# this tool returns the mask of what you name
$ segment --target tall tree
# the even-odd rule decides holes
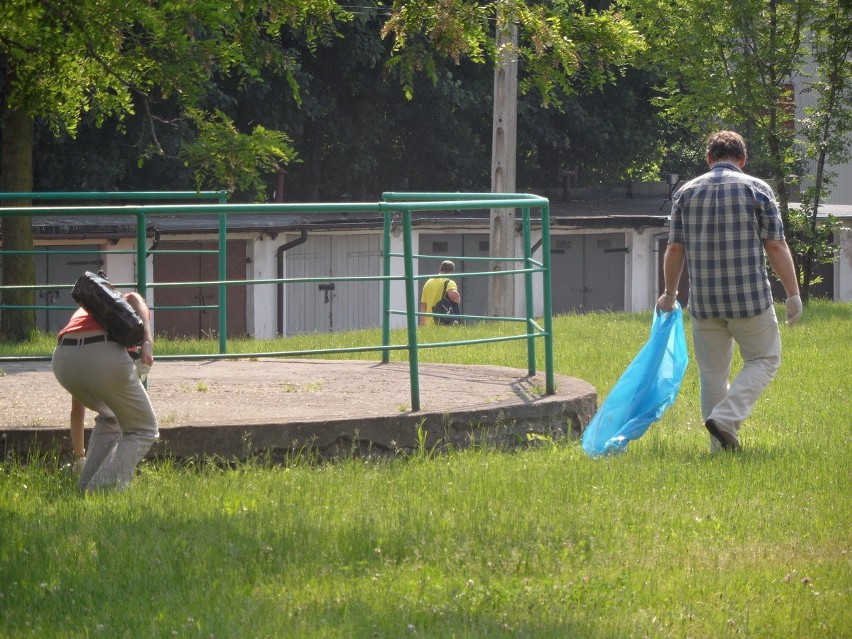
[[[757,168],[761,159],[775,184],[785,220],[788,210],[790,177],[793,167],[792,149],[795,132],[791,82],[800,69],[805,52],[803,31],[813,4],[811,0],[692,0],[673,3],[667,0],[631,0],[626,5],[631,16],[648,39],[647,64],[663,69],[664,78],[657,103],[667,118],[690,128],[700,137],[721,126],[737,127],[751,142],[750,163]]]
[[[658,102],[669,119],[686,124],[700,135],[721,127],[739,128],[750,141],[750,170],[764,171],[776,187],[782,216],[794,249],[794,260],[802,288],[808,286],[816,262],[834,259],[830,240],[832,226],[817,229],[817,213],[826,177],[819,168],[829,155],[837,159],[847,158],[849,123],[849,1],[845,0],[695,0],[674,4],[660,0],[629,0],[630,14],[649,38],[648,61],[664,69],[665,79]],[[791,185],[797,181],[803,158],[813,159],[817,166],[816,185],[805,194],[806,221],[790,211]],[[811,59],[815,61],[820,80],[810,87],[818,92],[818,105],[802,120],[796,121],[793,89],[806,83],[806,70]],[[805,155],[796,152],[797,136],[805,138]]]
[[[285,162],[294,156],[286,138],[258,128],[249,136],[233,128],[227,118],[206,118],[198,113],[217,78],[234,72],[247,83],[258,77],[262,66],[271,66],[290,79],[295,62],[278,43],[278,34],[284,26],[300,29],[308,41],[323,37],[334,20],[347,16],[332,0],[250,0],[236,4],[227,0],[206,0],[190,3],[153,3],[142,0],[81,0],[70,3],[59,0],[14,0],[0,4],[0,68],[3,84],[3,187],[32,190],[32,164],[19,155],[32,136],[32,118],[45,119],[56,133],[65,132],[73,136],[84,113],[100,125],[110,116],[120,122],[138,109],[145,113],[148,124],[148,155],[164,153],[157,127],[164,122],[158,111],[163,105],[178,118],[193,114],[201,139],[211,150],[197,167],[233,184],[251,184],[262,168],[275,160]],[[30,285],[34,283],[33,256],[15,253],[3,255],[4,285]],[[25,340],[33,329],[32,312],[9,308],[0,315],[0,338]],[[25,250],[32,247],[29,217],[5,217],[2,226],[4,246]],[[14,291],[3,290],[3,304],[16,304],[22,297]],[[190,162],[199,157],[190,149],[185,161]]]
[[[33,125],[31,117],[22,110],[12,110],[3,114],[2,124],[5,131],[16,130],[15,136],[6,135],[0,153],[2,160],[0,164],[0,184],[4,192],[27,192],[32,190],[32,147]],[[0,313],[0,337],[7,335],[18,341],[29,338],[35,324],[35,312],[31,307],[35,301],[35,290],[22,288],[4,291],[2,298],[4,304],[20,307]],[[30,217],[15,217],[3,217],[0,228],[3,238],[3,248],[8,251],[24,251],[32,249],[33,237]],[[4,281],[10,283],[26,283],[35,281],[35,263],[24,254],[10,253],[7,260],[4,255],[2,267]],[[8,200],[6,206],[29,206],[28,200]]]
[[[385,189],[436,190],[488,190],[492,107],[493,73],[484,54],[480,65],[463,53],[457,60],[434,53],[429,71],[404,70],[401,61],[387,62],[396,40],[380,40],[378,32],[386,20],[387,9],[360,7],[352,21],[339,29],[342,36],[316,48],[312,56],[296,42],[303,54],[296,74],[302,100],[298,106],[282,85],[270,84],[254,89],[258,98],[239,103],[237,120],[267,122],[290,133],[303,161],[288,168],[287,197],[306,200],[371,197]],[[519,182],[526,188],[557,184],[562,165],[580,165],[582,179],[589,183],[619,179],[629,164],[657,163],[662,138],[650,104],[649,74],[627,73],[622,77],[614,65],[610,70],[613,84],[587,84],[582,67],[561,75],[565,86],[553,86],[547,100],[551,108],[542,108],[545,99],[528,76],[533,72],[523,57],[519,74],[526,93],[519,96],[518,141]],[[406,37],[415,44],[428,39],[426,33],[407,32]],[[493,15],[484,10],[486,36],[493,32]],[[410,83],[407,100],[396,83]],[[625,45],[625,56],[638,44],[634,42]],[[412,20],[410,27],[417,30],[423,23]],[[591,56],[582,55],[583,62],[592,64]]]
[[[351,198],[358,200],[375,198],[384,190],[473,190],[487,187],[491,91],[490,73],[486,66],[462,59],[458,65],[439,59],[434,83],[422,74],[416,75],[414,99],[407,99],[399,86],[396,69],[386,70],[391,45],[379,35],[387,10],[360,8],[349,23],[340,27],[341,36],[316,47],[312,53],[298,40],[287,44],[298,49],[301,62],[296,74],[301,99],[297,102],[287,87],[271,82],[253,89],[254,98],[235,105],[234,117],[238,122],[261,121],[290,134],[302,160],[289,166],[286,181],[287,199],[311,201]]]
[[[71,4],[56,0],[14,0],[0,4],[0,56],[4,86],[2,112],[22,111],[26,117],[46,120],[56,132],[74,135],[83,116],[101,125],[110,117],[122,124],[124,118],[138,110],[148,124],[144,157],[164,155],[169,151],[159,132],[166,120],[178,120],[197,135],[201,143],[184,148],[183,160],[197,163],[201,181],[207,174],[229,180],[234,187],[259,185],[240,166],[256,167],[255,177],[265,164],[239,161],[262,151],[266,166],[276,158],[284,162],[296,156],[286,137],[276,137],[263,127],[248,135],[236,128],[218,103],[217,81],[232,77],[247,85],[260,79],[262,67],[278,71],[298,100],[298,61],[292,49],[281,45],[282,32],[308,43],[320,42],[334,34],[329,26],[352,15],[343,6],[357,12],[372,5],[388,16],[381,33],[392,40],[389,72],[399,74],[404,93],[410,96],[421,73],[437,83],[440,60],[483,62],[495,60],[493,21],[498,7],[519,24],[519,56],[527,71],[521,89],[535,90],[544,104],[558,104],[578,80],[589,86],[599,86],[615,77],[642,45],[642,39],[618,12],[587,10],[580,0],[526,3],[520,0],[473,2],[466,0],[408,0],[344,5],[328,0],[202,0],[190,3],[154,3],[144,0],[80,0]],[[9,309],[0,317],[0,338],[25,339],[32,325]],[[5,284],[33,285],[30,268],[18,280],[10,281],[8,264],[26,257],[4,254]],[[4,131],[4,145],[18,134],[18,127]],[[4,228],[4,240],[10,243],[17,230]],[[9,171],[29,170],[17,163]]]
[[[809,80],[805,92],[816,94],[815,104],[805,108],[805,116],[800,122],[802,164],[813,166],[812,183],[804,190],[801,211],[791,211],[790,216],[795,231],[791,244],[795,256],[803,301],[809,300],[811,284],[815,283],[814,271],[818,265],[832,263],[837,259],[839,248],[832,239],[841,224],[830,215],[822,225],[818,220],[820,205],[828,195],[835,176],[827,167],[849,161],[852,142],[852,20],[850,20],[848,2],[828,1],[819,6],[814,19],[809,23],[808,38],[814,75]]]

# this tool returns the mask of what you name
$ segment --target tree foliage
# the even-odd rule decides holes
[[[223,77],[236,77],[243,86],[258,79],[262,69],[271,69],[291,82],[296,62],[279,43],[282,28],[298,29],[307,41],[318,41],[333,34],[334,21],[346,19],[348,14],[332,0],[246,0],[237,3],[223,0],[151,3],[144,0],[13,0],[0,4],[0,70],[3,80],[3,122],[10,121],[9,114],[15,114],[16,127],[3,127],[3,147],[19,148],[17,136],[31,137],[32,118],[44,120],[55,133],[75,136],[84,117],[100,127],[109,118],[120,130],[126,118],[141,110],[147,124],[144,145],[148,154],[165,155],[159,129],[170,121],[202,123],[205,117],[186,118],[207,108],[205,102]],[[237,184],[253,184],[271,162],[285,161],[289,152],[282,139],[271,145],[267,130],[255,127],[252,133],[225,135],[230,125],[219,116],[219,129],[204,128],[206,136],[216,141],[218,158],[240,155],[245,162],[238,165],[209,158],[197,167],[199,179],[223,169],[216,179]],[[3,255],[5,284],[33,285],[35,272],[31,255]],[[32,190],[31,157],[18,154],[17,159],[4,165],[4,189],[13,184],[23,191]],[[30,321],[25,314],[13,309],[0,315],[0,334],[11,339],[27,339]],[[18,226],[29,223],[28,218],[3,218],[3,242],[25,250],[33,245]],[[254,155],[245,154],[246,135],[263,138],[250,145]],[[17,293],[4,291],[3,303],[10,303]],[[187,159],[198,158],[190,151]]]
[[[234,118],[240,122],[260,121],[287,132],[304,162],[288,167],[286,193],[289,200],[327,201],[351,198],[360,200],[376,198],[385,189],[437,190],[488,189],[493,74],[488,68],[465,59],[457,65],[449,60],[439,59],[434,83],[422,74],[415,76],[415,97],[408,100],[400,89],[396,68],[386,67],[390,54],[390,44],[378,33],[385,19],[383,12],[363,9],[349,23],[340,27],[341,37],[316,47],[312,54],[297,40],[287,43],[299,51],[301,63],[296,75],[301,99],[298,103],[284,87],[267,81],[256,94],[256,98],[235,104]]]
[[[463,0],[393,0],[391,17],[382,29],[382,34],[393,38],[392,58],[388,64],[400,67],[402,82],[407,95],[413,95],[413,77],[420,71],[435,81],[439,57],[448,56],[458,63],[463,57],[476,62],[496,62],[499,54],[494,36],[498,23],[516,25],[518,29],[517,51],[512,52],[526,71],[519,84],[522,94],[534,89],[544,105],[563,103],[562,96],[575,94],[579,81],[586,87],[599,87],[611,81],[626,68],[644,47],[644,41],[631,23],[614,9],[592,10],[579,0],[557,0],[550,2],[529,2],[522,0],[498,0],[474,3]]]
[[[815,105],[805,107],[805,116],[799,123],[802,165],[813,167],[812,182],[803,193],[801,210],[790,215],[795,216],[792,243],[803,300],[809,300],[811,284],[816,283],[814,272],[819,265],[833,263],[839,254],[839,248],[834,241],[834,234],[841,226],[831,215],[821,225],[818,221],[820,205],[827,197],[835,176],[827,166],[849,162],[852,127],[852,26],[846,2],[825,2],[809,25],[808,39],[813,67],[813,75],[809,78],[805,91],[816,96]]]
[[[645,63],[662,69],[663,82],[659,86],[661,94],[656,101],[664,116],[693,130],[699,139],[714,129],[726,127],[738,129],[751,142],[750,166],[775,182],[785,218],[789,199],[788,186],[794,166],[793,143],[795,133],[791,82],[801,67],[806,51],[803,35],[813,4],[810,0],[779,2],[774,0],[694,0],[675,4],[658,0],[630,0],[630,14],[649,41]]]
[[[642,40],[620,15],[610,11],[587,11],[581,3],[366,2],[347,13],[332,2],[166,3],[152,7],[140,1],[124,4],[87,1],[67,5],[39,0],[31,10],[24,5],[8,8],[6,24],[31,25],[8,43],[37,39],[36,21],[26,19],[28,10],[51,16],[54,24],[86,25],[71,32],[73,43],[61,44],[73,53],[54,54],[60,43],[38,49],[42,58],[30,72],[45,70],[44,59],[58,54],[75,67],[63,76],[79,89],[74,99],[51,93],[64,107],[59,114],[44,110],[32,112],[59,135],[58,142],[49,142],[37,133],[37,141],[79,155],[92,148],[85,162],[91,171],[78,185],[127,184],[128,188],[180,178],[183,184],[202,183],[215,189],[227,184],[259,184],[260,171],[280,154],[263,155],[257,162],[240,162],[243,178],[215,174],[213,157],[202,162],[198,114],[224,125],[216,139],[219,147],[232,117],[231,154],[238,154],[257,125],[286,132],[309,165],[318,158],[340,158],[340,166],[326,170],[336,176],[367,177],[384,163],[385,149],[378,153],[377,133],[386,129],[411,140],[427,137],[429,106],[446,114],[441,131],[452,143],[452,126],[474,152],[465,158],[448,143],[446,153],[459,159],[458,178],[482,173],[472,161],[486,153],[491,133],[477,131],[490,115],[491,83],[488,66],[476,66],[494,57],[493,37],[498,11],[524,25],[519,50],[522,61],[522,86],[531,90],[529,114],[541,104],[565,104],[566,98],[619,76],[629,60],[642,47]],[[70,173],[56,154],[38,154],[37,166]],[[116,156],[116,144],[131,145],[144,165]],[[394,87],[395,82],[418,92],[418,102],[406,101]],[[94,137],[110,137],[115,142],[100,150],[88,145]],[[195,180],[185,182],[178,157],[189,161]],[[20,92],[21,103],[51,103]],[[311,166],[299,166],[292,176],[295,185]],[[355,94],[365,108],[346,112]],[[446,112],[440,102],[457,98],[459,102]],[[393,183],[412,183],[411,175],[400,175]],[[426,175],[424,161],[409,173]],[[388,118],[372,108],[386,103]],[[39,187],[55,188],[37,175]],[[257,101],[268,97],[274,102],[269,108]],[[93,136],[92,131],[106,122],[106,130]],[[113,71],[99,84],[104,67]],[[275,114],[273,106],[286,112],[286,119]],[[318,139],[326,140],[321,149],[312,149]],[[560,128],[566,124],[545,113]],[[416,126],[402,132],[399,124]],[[481,185],[479,176],[466,182]],[[336,67],[322,66],[333,58]],[[48,87],[50,78],[39,78]],[[191,152],[180,150],[191,143]]]
[[[174,99],[182,109],[198,107],[217,79],[235,72],[245,83],[258,78],[262,68],[272,68],[287,77],[296,63],[278,43],[278,33],[283,27],[298,28],[310,42],[327,36],[333,22],[348,15],[332,0],[291,1],[253,0],[236,3],[222,0],[153,3],[142,0],[82,0],[71,3],[53,0],[3,2],[0,12],[0,45],[8,84],[6,108],[21,108],[32,116],[44,118],[57,129],[74,133],[83,115],[91,113],[100,125],[108,115],[121,119],[141,107],[149,113],[154,103]]]
[[[848,160],[850,122],[850,25],[848,0],[694,0],[673,5],[659,0],[630,0],[631,15],[649,39],[647,63],[663,69],[664,79],[657,102],[667,118],[686,125],[701,135],[722,127],[739,129],[750,141],[750,169],[773,180],[776,190],[805,300],[816,265],[833,261],[837,253],[830,238],[836,225],[831,219],[822,229],[816,228],[820,202],[826,195],[830,177],[822,171],[828,157],[840,163]],[[806,84],[807,70],[812,60],[817,78],[806,90],[818,92],[817,106],[808,109],[805,119],[795,121],[794,87]],[[817,167],[813,185],[804,192],[802,210],[790,212],[791,187],[800,179],[801,168],[810,160]]]
[[[195,167],[196,186],[199,191],[204,185],[217,182],[230,192],[240,191],[265,194],[265,176],[278,168],[279,162],[285,165],[296,159],[295,152],[289,143],[289,139],[284,133],[269,130],[257,124],[250,134],[244,134],[237,130],[230,118],[217,109],[212,118],[198,112],[190,112],[198,130],[198,138],[182,147],[180,154],[186,164]],[[256,164],[259,171],[248,173],[244,171],[243,166]]]
[[[364,176],[376,171],[376,157],[405,160],[425,170],[398,176],[401,184],[427,176],[429,163],[416,153],[416,145],[405,131],[390,129],[397,116],[432,123],[427,106],[388,101],[398,112],[377,112],[374,101],[347,77],[326,82],[339,105],[338,114],[350,109],[349,121],[321,119],[325,107],[321,94],[306,101],[301,82],[305,49],[312,55],[332,42],[352,15],[373,8],[386,43],[364,53],[385,65],[385,74],[400,81],[407,98],[426,77],[436,89],[435,99],[462,96],[457,111],[443,111],[444,154],[464,160],[450,138],[455,131],[470,138],[468,148],[480,153],[485,147],[472,125],[460,126],[465,108],[479,117],[485,102],[472,103],[473,92],[464,83],[467,65],[496,60],[496,20],[517,22],[521,35],[516,53],[525,69],[521,88],[537,95],[541,104],[559,106],[581,86],[598,88],[619,75],[643,45],[641,37],[617,11],[588,9],[580,1],[523,2],[516,0],[486,2],[403,0],[355,6],[324,0],[205,0],[151,3],[145,0],[13,0],[0,5],[0,58],[4,114],[17,113],[44,124],[67,143],[83,130],[107,125],[122,134],[133,130],[137,154],[146,166],[158,158],[184,161],[195,173],[195,185],[226,186],[263,194],[262,174],[297,157],[291,141],[299,138],[298,123],[270,123],[246,117],[252,109],[239,99],[251,90],[257,96],[270,81],[297,107],[313,114],[301,120],[304,134],[312,127],[322,133],[319,144],[306,145],[301,157],[336,159],[335,146],[348,145],[338,172]],[[4,255],[6,284],[33,284],[29,275],[11,283],[11,262],[32,258]],[[10,171],[29,171],[30,160],[12,161]],[[0,333],[20,339],[24,332],[8,331],[0,324]],[[4,129],[4,145],[19,132]],[[5,239],[19,233],[3,225]],[[123,171],[102,161],[116,177]],[[376,151],[357,156],[358,148]]]

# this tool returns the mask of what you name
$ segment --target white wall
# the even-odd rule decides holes
[[[405,284],[404,280],[392,280],[390,290],[390,308],[401,310],[406,309]],[[404,248],[402,234],[391,232],[391,253],[403,253]],[[404,258],[393,257],[391,261],[391,276],[404,276]],[[390,318],[390,326],[392,330],[406,327],[406,315],[392,314]],[[416,247],[420,245],[419,231],[412,231],[412,246]],[[419,287],[416,283],[414,288],[415,304],[419,309]],[[418,264],[419,260],[415,260],[413,266],[415,275],[419,274]]]
[[[852,204],[852,161],[841,165],[826,165],[825,170],[837,174],[832,178],[833,182],[826,204]],[[807,90],[813,79],[800,75],[794,87],[794,97],[796,108],[796,117],[798,121],[807,117],[806,108],[816,106],[817,98],[814,92]],[[806,168],[809,173],[813,174],[817,170],[814,161],[808,161]],[[803,190],[814,183],[811,179],[803,182],[799,187]],[[811,60],[806,69],[806,73],[813,74],[815,69]]]
[[[653,308],[656,302],[657,262],[656,248],[658,238],[668,236],[649,229],[632,230],[628,229],[595,229],[594,233],[623,233],[625,237],[625,244],[628,248],[625,271],[624,310],[629,313]],[[534,314],[540,316],[543,312],[543,276],[537,273],[533,280]],[[515,281],[516,316],[523,316],[525,312],[524,287],[523,278],[519,276]],[[530,243],[534,245],[540,240],[542,235],[540,230],[532,230]],[[533,259],[543,262],[542,251],[540,246],[533,254]],[[522,239],[519,234],[517,239],[516,254],[522,255]],[[575,234],[587,234],[587,231],[579,231]],[[552,285],[554,275],[551,273]]]
[[[275,284],[261,284],[247,287],[246,291],[247,317],[247,329],[257,338],[262,339],[275,337],[277,333],[277,310],[276,306],[277,292]],[[246,279],[264,280],[277,278],[276,254],[278,246],[293,238],[282,234],[273,239],[271,236],[261,235],[248,243],[246,254],[247,259],[246,270]]]
[[[635,312],[653,308],[656,302],[657,276],[657,240],[661,235],[655,231],[640,228],[634,231],[627,231],[626,244],[629,250],[625,262],[625,301],[624,308],[626,312]]]
[[[106,246],[107,253],[103,254],[103,258],[104,264],[103,269],[109,278],[111,282],[119,283],[136,282],[136,263],[135,254],[119,253],[119,251],[135,251],[136,245],[136,241],[128,238],[119,240],[117,244]]]
[[[532,293],[534,302],[533,307],[533,312],[535,316],[539,317],[543,315],[543,275],[540,273],[535,273],[533,279]],[[515,286],[515,295],[516,305],[515,314],[520,317],[525,315],[525,308],[524,285],[523,278],[519,277],[516,281]],[[541,229],[537,230],[534,229],[530,231],[530,242],[531,246],[535,246],[542,238],[542,234]],[[516,245],[516,255],[523,255],[523,239],[521,234],[517,232]],[[540,245],[537,250],[533,251],[532,258],[542,264],[543,258],[543,252]],[[524,266],[519,263],[519,267]]]
[[[834,297],[836,301],[852,302],[852,229],[848,228],[844,228],[836,236],[837,241],[841,248],[838,259],[834,266]]]
[[[276,284],[263,284],[247,287],[247,326],[256,338],[270,338],[277,336],[278,324],[278,296]],[[246,279],[275,279],[277,275],[277,251],[281,245],[298,238],[298,234],[281,235],[273,239],[268,236],[262,236],[250,242],[247,249]],[[405,309],[405,289],[403,281],[391,281],[391,309]],[[392,258],[391,263],[391,275],[404,276],[404,264],[402,258]],[[402,234],[398,236],[391,235],[391,252],[400,254],[403,250]],[[391,328],[405,328],[405,316],[393,314],[391,318]],[[286,253],[284,253],[283,277],[288,277]],[[381,256],[377,256],[376,272],[381,272]],[[417,245],[416,230],[412,242]]]

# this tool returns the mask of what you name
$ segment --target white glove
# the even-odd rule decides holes
[[[144,363],[140,360],[136,360],[135,364],[138,376],[141,382],[144,383],[146,382],[148,374],[151,370],[151,366]]]
[[[803,311],[802,301],[799,294],[791,296],[787,297],[785,302],[786,314],[786,323],[788,326],[792,326],[798,322],[802,315]]]

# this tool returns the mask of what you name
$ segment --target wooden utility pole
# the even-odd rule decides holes
[[[492,193],[514,193],[516,188],[517,87],[517,27],[512,23],[499,25],[497,38],[499,57],[495,71],[494,94],[491,181]],[[515,209],[490,209],[490,257],[515,257]],[[497,276],[489,278],[489,296],[488,313],[492,316],[514,316],[514,276]],[[491,261],[491,270],[495,272],[515,268],[512,262]]]

